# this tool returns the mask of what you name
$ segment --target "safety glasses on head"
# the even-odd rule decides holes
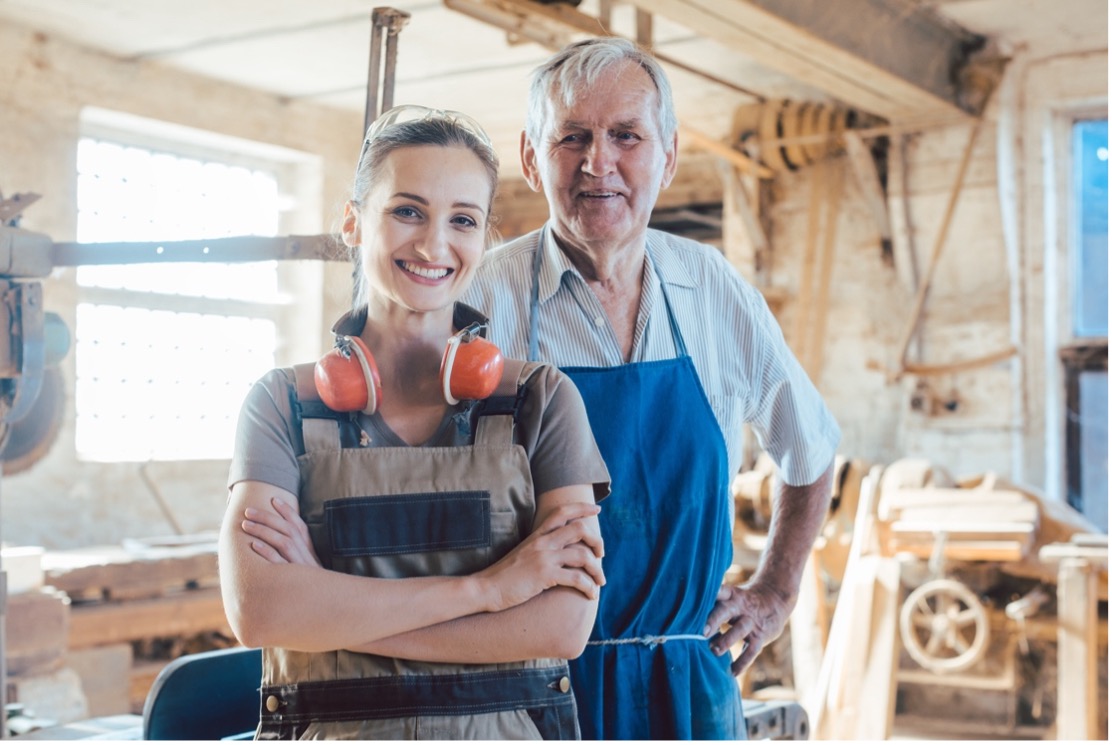
[[[384,132],[393,126],[411,122],[431,120],[443,120],[451,123],[472,134],[483,145],[493,151],[492,142],[483,128],[474,118],[457,111],[433,108],[411,104],[407,104],[394,107],[380,115],[367,129],[359,160],[361,162],[370,144]]]

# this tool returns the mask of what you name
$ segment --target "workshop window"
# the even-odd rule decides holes
[[[274,364],[281,308],[284,302],[276,261],[233,264],[210,262],[79,266],[76,273],[79,297],[76,313],[75,348],[76,452],[81,459],[99,462],[230,458],[239,406],[252,383]],[[77,165],[78,241],[85,243],[179,240],[247,235],[276,236],[282,207],[277,176],[264,168],[181,155],[103,138],[86,137],[79,141]]]
[[[1067,498],[1069,503],[1101,527],[1108,524],[1108,383],[1107,360],[1108,310],[1108,122],[1104,119],[1076,121],[1072,129],[1072,155],[1073,169],[1070,253],[1070,342],[1060,349],[1066,391],[1065,426]]]

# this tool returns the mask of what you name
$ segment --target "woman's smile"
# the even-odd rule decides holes
[[[426,266],[404,260],[398,260],[394,263],[406,273],[414,276],[415,281],[426,280],[432,283],[444,279],[453,273],[454,269],[447,267]]]

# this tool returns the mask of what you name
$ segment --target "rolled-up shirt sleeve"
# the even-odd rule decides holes
[[[743,349],[745,374],[750,383],[745,418],[765,452],[777,463],[781,478],[789,485],[802,486],[815,482],[833,461],[841,438],[840,429],[818,391],[788,347],[778,324],[761,296],[752,287],[744,286],[744,300],[752,329],[747,349]]]

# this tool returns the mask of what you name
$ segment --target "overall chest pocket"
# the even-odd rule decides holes
[[[422,576],[459,576],[481,570],[499,559],[522,539],[516,514],[510,511],[492,509],[490,491],[466,491],[415,493],[373,497],[359,497],[331,500],[324,504],[323,525],[327,548],[319,554],[329,556],[328,563],[332,569],[358,575],[391,578]]]
[[[486,491],[456,491],[353,498],[325,502],[324,518],[332,554],[337,557],[384,556],[490,547],[492,542],[490,493]]]

